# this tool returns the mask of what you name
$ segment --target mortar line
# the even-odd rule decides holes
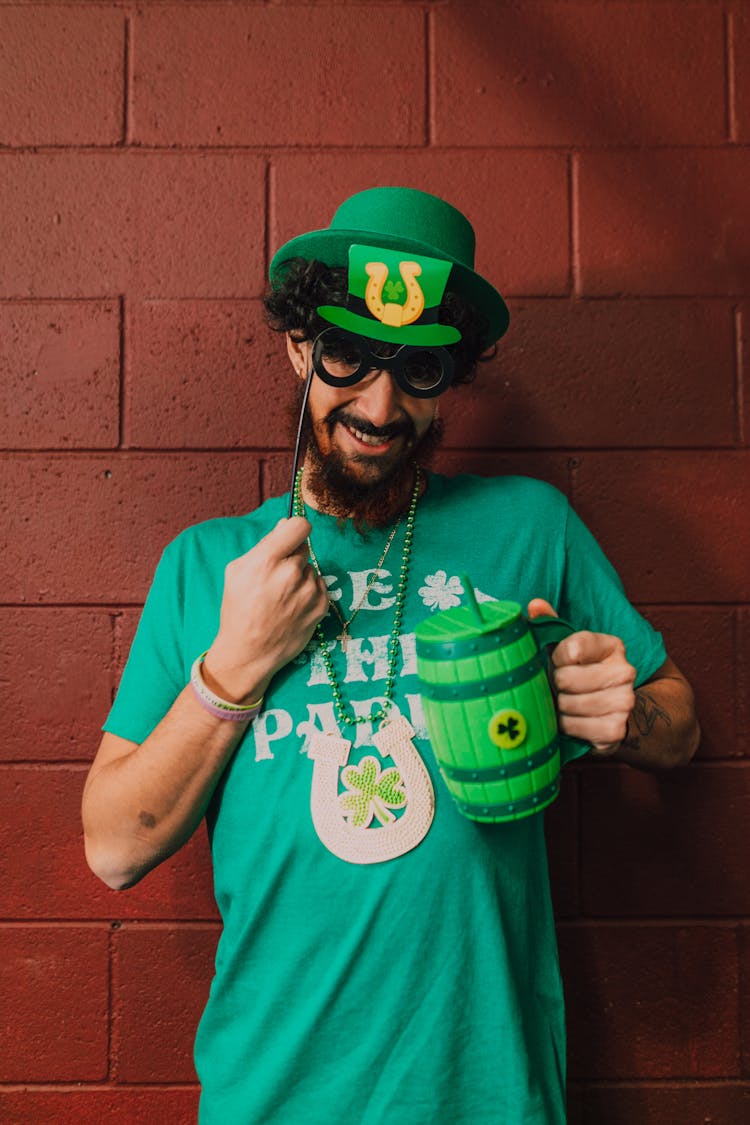
[[[200,1085],[196,1083],[150,1080],[146,1082],[119,1082],[115,1085],[110,1078],[104,1080],[92,1079],[72,1083],[67,1078],[57,1082],[49,1080],[44,1082],[25,1081],[21,1083],[17,1082],[0,1082],[0,1092],[7,1093],[73,1093],[102,1090],[119,1092],[123,1090],[140,1091],[166,1090],[171,1091],[189,1091],[200,1090]]]
[[[709,1088],[720,1089],[747,1085],[747,1080],[740,1075],[715,1077],[707,1076],[677,1076],[644,1079],[640,1076],[627,1079],[617,1078],[605,1078],[571,1079],[569,1083],[571,1090],[644,1090]]]

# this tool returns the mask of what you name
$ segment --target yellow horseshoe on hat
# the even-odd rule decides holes
[[[421,266],[416,261],[404,261],[399,263],[399,271],[407,289],[407,300],[403,305],[393,302],[382,302],[382,291],[388,276],[388,269],[384,262],[371,262],[366,264],[365,270],[369,278],[365,293],[365,301],[368,309],[376,319],[389,326],[400,327],[413,323],[422,314],[425,304],[424,294],[416,279],[422,272]]]

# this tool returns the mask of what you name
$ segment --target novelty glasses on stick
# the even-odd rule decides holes
[[[324,383],[336,387],[349,387],[362,380],[371,370],[388,370],[404,392],[414,397],[425,398],[437,396],[448,388],[453,378],[454,364],[452,356],[446,348],[438,346],[427,347],[407,344],[399,347],[390,344],[369,340],[339,328],[334,327],[325,330],[315,339],[312,352],[314,370]]]

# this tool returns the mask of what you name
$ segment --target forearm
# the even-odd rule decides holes
[[[189,686],[183,690],[162,721],[142,744],[104,764],[95,762],[85,785],[82,808],[87,859],[94,872],[114,889],[125,889],[187,842],[201,820],[217,783],[248,724],[217,719],[200,705]]]
[[[686,764],[694,754],[700,740],[700,729],[695,713],[693,694],[688,682],[679,673],[669,674],[653,680],[636,689],[634,706],[628,721],[625,736],[619,747],[612,756],[635,767],[647,770],[661,769]]]

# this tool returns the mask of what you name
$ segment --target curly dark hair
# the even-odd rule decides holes
[[[313,340],[329,325],[316,312],[317,307],[323,305],[345,305],[347,296],[347,271],[341,267],[330,267],[319,261],[294,258],[285,263],[282,283],[264,297],[268,323],[273,331],[288,332],[297,340]],[[485,358],[492,358],[493,350],[489,355],[486,343],[488,324],[484,315],[458,292],[447,290],[440,306],[439,317],[441,323],[457,328],[461,333],[461,340],[449,346],[455,365],[453,384],[468,383],[475,377],[478,362]]]

